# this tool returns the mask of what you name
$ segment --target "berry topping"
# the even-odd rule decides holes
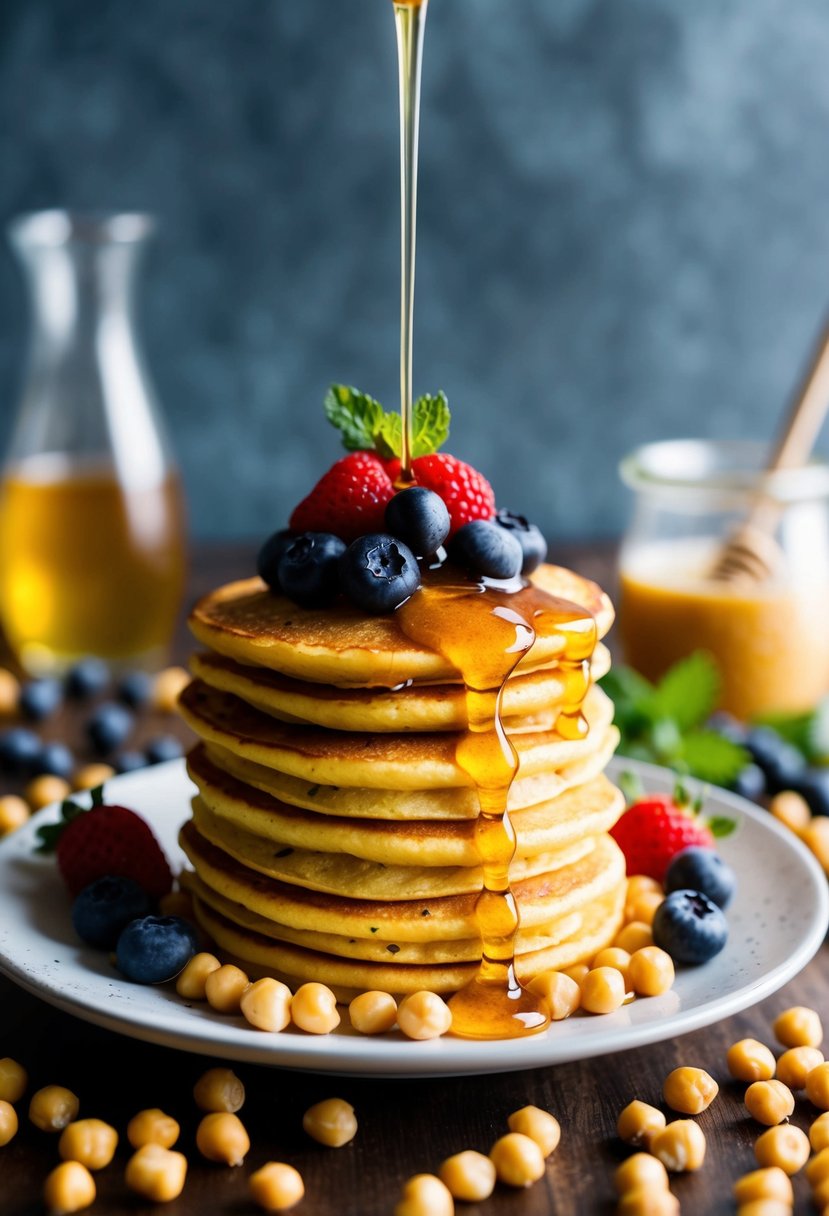
[[[699,891],[683,889],[671,892],[657,909],[654,917],[652,929],[655,944],[665,950],[677,962],[692,965],[706,963],[723,949],[728,935],[728,925],[723,911],[705,895]]]
[[[809,767],[802,771],[793,783],[792,788],[804,798],[813,814],[824,816],[829,815],[829,771],[825,768]]]
[[[140,770],[146,767],[149,763],[147,757],[141,752],[128,750],[117,753],[112,759],[111,763],[115,769],[116,773],[121,774]]]
[[[475,520],[460,527],[449,544],[450,559],[478,574],[495,579],[509,579],[518,575],[522,567],[523,553],[520,543],[513,534],[494,523],[484,520]]]
[[[261,547],[257,556],[257,572],[259,576],[273,591],[277,592],[281,590],[278,574],[278,568],[282,557],[295,538],[295,534],[290,529],[282,529],[272,534]]]
[[[154,679],[148,672],[137,670],[125,674],[118,684],[117,689],[117,695],[119,700],[131,708],[139,708],[148,703],[152,696],[154,685]]]
[[[278,567],[278,578],[282,591],[295,602],[306,608],[324,607],[332,602],[339,589],[339,560],[346,549],[345,542],[329,532],[306,532],[294,538],[284,551]]]
[[[55,679],[49,677],[30,681],[21,687],[19,698],[19,708],[26,717],[33,721],[38,721],[51,715],[58,707],[62,699],[62,689],[60,683]]]
[[[399,492],[390,500],[385,512],[385,525],[392,534],[406,543],[417,556],[429,556],[437,552],[449,535],[450,519],[448,510],[443,500],[435,492],[420,486],[413,486]]]
[[[436,453],[416,458],[412,464],[412,470],[417,484],[433,491],[442,498],[449,512],[452,536],[461,526],[475,520],[491,520],[495,512],[495,497],[492,487],[484,476],[468,464],[446,453]]]
[[[145,752],[147,762],[152,765],[180,758],[183,754],[183,746],[178,738],[170,734],[164,734],[153,737],[146,745]]]
[[[763,771],[766,777],[768,791],[776,793],[783,789],[795,788],[795,784],[805,768],[805,759],[796,747],[785,740],[771,727],[759,726],[750,730],[746,736],[744,744],[755,762]]]
[[[15,727],[0,734],[0,767],[9,773],[25,775],[32,772],[41,750],[41,742],[37,735],[31,730],[21,727]]]
[[[163,983],[177,975],[196,952],[197,942],[193,927],[182,919],[177,917],[146,916],[130,922],[118,938],[116,952],[116,966],[127,978],[137,983],[150,984]]]
[[[669,795],[652,795],[634,804],[626,810],[610,832],[625,856],[628,875],[643,874],[662,882],[671,859],[678,853],[691,846],[713,848],[713,836],[706,825]]]
[[[379,531],[384,525],[384,513],[386,505],[394,494],[393,484],[378,456],[371,452],[352,452],[336,462],[322,477],[311,492],[294,510],[290,519],[290,527],[294,533],[311,532],[323,533],[332,532],[347,543],[366,533]]]
[[[411,597],[422,583],[417,561],[410,549],[403,542],[385,534],[373,534],[358,538],[347,549],[340,562],[340,577],[343,590],[356,605],[366,611],[379,614],[394,610]]]
[[[131,920],[148,915],[151,910],[151,902],[148,896],[134,880],[125,877],[107,875],[96,880],[79,893],[72,906],[72,922],[78,936],[88,944],[101,949],[110,949],[114,947],[122,931]]]
[[[524,516],[500,509],[495,516],[495,523],[510,532],[520,543],[523,553],[522,574],[529,575],[543,562],[547,554],[547,544],[539,528],[527,520]]]
[[[47,774],[69,779],[75,767],[75,759],[70,749],[62,743],[54,742],[44,744],[32,765],[32,772],[36,775]]]
[[[731,867],[713,850],[696,846],[685,849],[674,857],[667,870],[665,881],[666,893],[687,888],[701,892],[721,908],[725,908],[732,899],[736,886],[736,877]]]
[[[88,657],[75,663],[69,671],[66,678],[66,692],[69,697],[77,699],[85,699],[103,691],[109,682],[110,675],[106,664],[101,659],[94,657]]]
[[[105,702],[98,706],[86,724],[86,730],[91,743],[98,753],[105,755],[119,747],[126,739],[133,727],[133,716],[127,708],[115,702]]]

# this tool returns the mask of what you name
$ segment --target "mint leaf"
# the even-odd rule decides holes
[[[682,732],[700,724],[714,709],[720,689],[720,676],[713,658],[705,652],[697,651],[674,665],[659,682],[647,708],[653,718],[672,718]]]
[[[599,682],[600,686],[614,703],[614,721],[622,735],[621,750],[625,750],[628,743],[632,742],[650,727],[650,718],[646,709],[654,690],[652,684],[631,668],[623,666],[611,669]],[[655,759],[654,755],[649,755],[647,759]]]
[[[730,835],[737,829],[737,821],[726,817],[717,816],[706,821],[708,827],[715,839],[721,839]]]
[[[381,426],[384,416],[383,408],[376,400],[352,387],[335,384],[329,388],[324,400],[325,413],[329,422],[341,432],[343,444],[348,451],[363,450],[375,450],[375,438]]]
[[[384,413],[375,432],[373,445],[381,457],[388,459],[402,456],[402,425],[400,413]]]
[[[730,785],[750,759],[746,749],[710,730],[696,729],[685,733],[682,740],[681,756],[691,773],[699,779],[718,785]]]
[[[413,403],[412,420],[412,458],[436,453],[449,436],[450,412],[446,395],[442,390],[435,395],[424,394]]]

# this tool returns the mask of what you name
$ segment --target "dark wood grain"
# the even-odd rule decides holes
[[[129,1117],[143,1106],[160,1106],[181,1120],[190,1170],[183,1196],[162,1209],[140,1203],[126,1191],[122,1176],[129,1149],[122,1140],[114,1164],[97,1176],[99,1195],[92,1211],[101,1215],[166,1211],[172,1216],[242,1215],[253,1210],[247,1198],[247,1175],[269,1158],[295,1163],[306,1181],[306,1198],[296,1212],[316,1216],[385,1216],[392,1211],[403,1181],[413,1173],[434,1170],[449,1153],[472,1147],[485,1151],[504,1130],[508,1113],[530,1102],[555,1112],[563,1128],[561,1146],[549,1162],[545,1179],[527,1192],[513,1193],[499,1188],[486,1204],[458,1206],[470,1216],[587,1216],[613,1213],[612,1169],[627,1152],[613,1134],[618,1111],[635,1096],[659,1105],[663,1077],[681,1062],[707,1067],[721,1084],[720,1096],[699,1120],[708,1137],[708,1157],[701,1172],[671,1181],[685,1213],[725,1216],[735,1210],[729,1194],[735,1177],[754,1166],[753,1142],[760,1129],[744,1113],[741,1087],[728,1082],[724,1059],[728,1045],[747,1034],[772,1044],[771,1023],[776,1013],[792,1004],[810,1004],[829,1018],[829,952],[825,946],[811,965],[782,991],[752,1010],[695,1034],[638,1051],[521,1073],[481,1077],[377,1081],[324,1077],[234,1064],[249,1093],[243,1113],[253,1145],[245,1166],[231,1171],[202,1163],[193,1145],[197,1119],[190,1091],[208,1060],[104,1032],[48,1007],[0,978],[0,1055],[18,1058],[30,1070],[32,1085],[64,1083],[80,1095],[82,1114],[110,1120],[122,1134]],[[0,1212],[5,1216],[31,1216],[42,1211],[41,1182],[57,1159],[55,1139],[38,1132],[23,1117],[18,1137],[0,1152]],[[353,1102],[360,1122],[356,1141],[341,1150],[324,1149],[302,1135],[301,1116],[310,1103],[335,1094]],[[227,578],[244,575],[251,568],[252,550],[238,547],[201,552],[191,582],[193,594]],[[608,583],[612,572],[610,547],[560,551],[557,557]],[[142,736],[173,728],[184,738],[184,729],[165,720],[144,721]],[[71,711],[53,727],[77,740],[80,728]],[[805,1128],[816,1112],[800,1100],[793,1120]],[[805,1179],[796,1179],[798,1210],[809,1211]],[[183,630],[176,641],[179,659],[187,652]]]

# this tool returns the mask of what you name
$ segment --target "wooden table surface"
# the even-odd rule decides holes
[[[197,1116],[190,1091],[209,1060],[108,1033],[56,1011],[0,979],[0,1056],[16,1057],[28,1068],[33,1088],[53,1082],[67,1085],[80,1096],[82,1115],[100,1117],[115,1125],[123,1137],[113,1164],[97,1176],[98,1194],[92,1213],[133,1213],[165,1210],[171,1216],[254,1213],[247,1196],[247,1175],[271,1158],[293,1162],[305,1179],[306,1197],[296,1211],[311,1216],[383,1216],[392,1212],[404,1180],[414,1173],[434,1171],[445,1156],[469,1147],[485,1151],[505,1129],[509,1113],[530,1102],[553,1112],[562,1124],[562,1139],[543,1180],[527,1191],[513,1192],[499,1187],[485,1204],[457,1206],[471,1216],[588,1216],[613,1212],[612,1169],[628,1152],[614,1135],[618,1111],[635,1096],[659,1105],[664,1076],[680,1063],[706,1067],[720,1083],[720,1096],[698,1119],[708,1138],[708,1156],[701,1172],[671,1180],[685,1214],[717,1216],[735,1212],[730,1196],[733,1180],[754,1166],[753,1141],[761,1129],[747,1117],[741,1101],[743,1087],[728,1082],[724,1061],[726,1048],[747,1034],[772,1045],[771,1023],[777,1012],[795,1003],[815,1007],[829,1020],[829,951],[825,945],[807,969],[772,998],[743,1014],[692,1035],[622,1054],[514,1074],[400,1081],[333,1078],[234,1064],[249,1095],[242,1113],[253,1144],[245,1166],[232,1170],[203,1163],[193,1145]],[[191,1164],[183,1195],[163,1209],[144,1204],[128,1193],[122,1177],[129,1150],[122,1133],[131,1114],[146,1106],[160,1106],[182,1122],[181,1147]],[[56,1138],[38,1132],[23,1118],[18,1136],[0,1152],[0,1214],[22,1216],[42,1212],[42,1180],[57,1161]],[[302,1114],[315,1100],[338,1095],[354,1104],[360,1127],[354,1142],[340,1150],[326,1149],[307,1139],[301,1129]],[[191,585],[192,594],[252,570],[252,550],[239,547],[197,552]],[[608,546],[559,551],[555,557],[612,586],[612,555]],[[45,734],[77,740],[76,712],[56,719]],[[816,1113],[805,1100],[798,1102],[793,1121],[805,1128]],[[797,1212],[811,1211],[804,1177],[796,1178]],[[142,723],[144,736],[172,728],[167,720]],[[183,628],[176,641],[177,659],[185,658],[188,645]]]

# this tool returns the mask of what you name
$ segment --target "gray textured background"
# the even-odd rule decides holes
[[[680,435],[767,435],[829,298],[829,4],[819,0],[432,0],[425,61],[415,378],[418,391],[445,388],[455,412],[450,449],[488,471],[503,504],[526,511],[555,537],[614,533],[627,509],[614,469],[623,451],[644,439]],[[74,0],[4,0],[0,10],[0,220],[38,206],[151,209],[164,227],[147,267],[142,298],[145,342],[186,476],[195,531],[203,535],[258,534],[277,526],[338,450],[319,407],[331,379],[356,383],[392,405],[396,402],[398,269],[397,124],[393,23],[388,0]],[[0,426],[9,427],[25,335],[25,300],[11,257],[0,259]]]

